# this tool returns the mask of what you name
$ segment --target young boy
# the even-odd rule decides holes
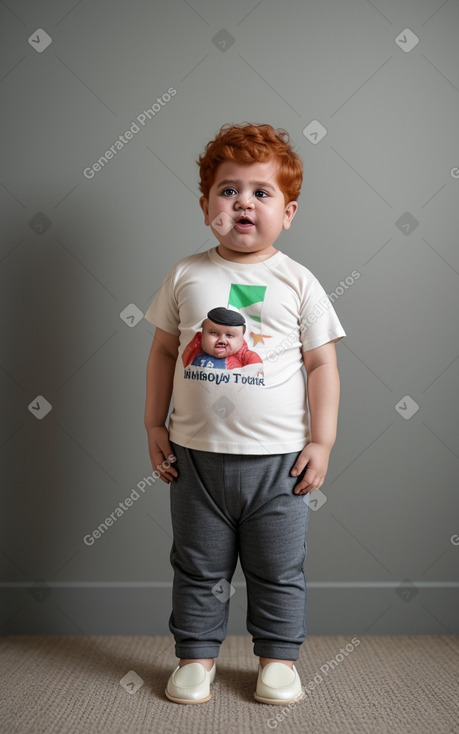
[[[305,616],[306,590],[304,567],[309,506],[304,495],[322,487],[336,433],[340,387],[334,344],[346,335],[323,289],[311,272],[274,247],[281,230],[291,228],[302,183],[302,161],[291,147],[288,134],[269,125],[243,125],[224,125],[199,158],[202,195],[200,201],[205,221],[219,242],[215,248],[180,260],[168,274],[144,317],[157,326],[148,362],[145,418],[151,461],[165,483],[169,484],[173,538],[170,560],[174,571],[172,610],[169,623],[179,664],[167,680],[166,697],[181,704],[208,702],[220,647],[226,636],[231,581],[239,556],[247,587],[247,626],[259,661],[255,700],[281,705],[304,697],[295,663],[306,636]],[[233,369],[184,367],[181,355],[202,326],[203,316],[226,300],[226,307],[249,324],[247,338],[262,362]],[[166,421],[173,392],[173,408],[167,428]],[[305,365],[307,385],[301,367]]]
[[[257,353],[249,349],[244,338],[246,328],[243,316],[233,310],[220,307],[210,310],[202,324],[202,332],[198,332],[182,353],[182,359],[184,366],[192,365],[226,369],[232,369],[250,364],[260,364],[262,360]]]

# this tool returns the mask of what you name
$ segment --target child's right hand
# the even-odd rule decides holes
[[[172,465],[176,460],[170,444],[168,430],[164,425],[155,427],[147,428],[149,452],[153,470],[158,473],[162,481],[169,484],[178,476],[177,469]]]

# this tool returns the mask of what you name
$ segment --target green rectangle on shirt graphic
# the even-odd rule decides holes
[[[229,297],[228,301],[228,305],[239,309],[244,308],[256,303],[263,302],[267,286],[251,285],[231,284]]]

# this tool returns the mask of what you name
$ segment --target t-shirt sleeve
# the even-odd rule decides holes
[[[145,319],[151,323],[167,332],[177,336],[180,334],[179,325],[179,311],[177,301],[175,295],[176,271],[175,265],[169,272],[165,278],[145,314]]]
[[[325,291],[318,280],[315,278],[305,292],[302,301],[300,311],[300,337],[303,352],[316,348],[330,342],[338,342],[346,335],[330,300]]]

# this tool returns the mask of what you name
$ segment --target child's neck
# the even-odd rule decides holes
[[[270,258],[275,255],[278,251],[272,246],[264,250],[257,252],[240,252],[228,249],[220,244],[217,247],[217,252],[223,259],[238,263],[242,263],[253,264]]]

